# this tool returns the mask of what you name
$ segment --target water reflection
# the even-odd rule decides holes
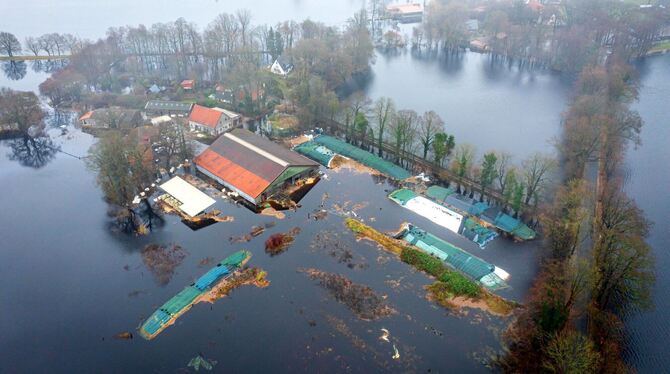
[[[55,154],[60,150],[59,146],[55,145],[50,137],[46,135],[35,137],[27,136],[8,141],[11,151],[8,156],[11,161],[17,161],[23,166],[29,167],[37,169],[43,167],[55,158]]]
[[[58,60],[37,60],[31,61],[31,69],[35,72],[39,72],[52,73],[62,69],[68,65],[69,60],[63,59]]]
[[[25,61],[6,61],[2,63],[2,69],[5,75],[8,79],[17,81],[22,79],[26,76],[27,70],[27,66]]]

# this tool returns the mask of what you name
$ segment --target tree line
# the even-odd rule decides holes
[[[510,372],[550,372],[619,373],[630,372],[622,358],[625,341],[621,316],[651,307],[650,291],[654,281],[654,263],[650,248],[646,241],[650,224],[636,204],[624,191],[624,174],[621,169],[627,145],[638,144],[642,122],[638,113],[630,108],[630,103],[637,99],[637,79],[631,66],[615,53],[604,64],[585,67],[575,85],[575,94],[563,122],[563,136],[559,147],[563,161],[564,181],[555,196],[553,205],[541,218],[546,234],[546,256],[541,270],[533,285],[527,308],[506,334],[510,352],[500,360],[502,368]],[[598,172],[594,181],[587,172],[588,164],[596,166]]]
[[[480,21],[480,28],[473,35],[485,41],[493,57],[511,61],[516,60],[521,64],[538,65],[570,73],[578,74],[585,65],[601,63],[614,48],[622,58],[627,59],[644,56],[658,39],[670,19],[670,13],[664,6],[641,7],[636,3],[611,0],[595,0],[589,1],[571,0],[558,3],[528,2],[517,0],[510,2],[487,3],[484,11],[476,11],[465,3],[455,0],[436,0],[429,3],[426,9],[422,24],[414,29],[412,35],[413,48],[457,54],[468,46],[472,34],[465,23],[472,18]]]
[[[361,94],[354,94],[347,100],[338,104],[334,102],[334,109],[329,113],[330,117],[320,117],[326,126],[330,120],[339,123],[345,141],[372,152],[410,170],[414,169],[415,157],[421,159],[434,166],[449,171],[453,179],[447,182],[459,193],[493,204],[499,204],[503,210],[519,216],[525,206],[537,207],[546,196],[557,167],[557,162],[552,155],[534,153],[518,164],[513,163],[513,155],[499,151],[488,151],[479,157],[474,146],[465,143],[457,144],[454,135],[448,133],[443,119],[433,110],[420,114],[413,110],[397,109],[394,101],[386,96],[373,101]],[[481,193],[476,194],[472,184],[467,182],[473,182]],[[493,199],[493,191],[501,199]]]

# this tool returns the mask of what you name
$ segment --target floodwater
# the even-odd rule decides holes
[[[217,361],[216,371],[429,371],[477,372],[487,370],[478,359],[500,348],[496,334],[504,322],[474,311],[465,317],[453,315],[425,300],[422,287],[431,281],[365,241],[358,244],[342,224],[342,217],[332,214],[322,221],[308,220],[307,213],[320,206],[324,192],[330,195],[324,205],[367,202],[368,206],[356,211],[367,223],[382,231],[395,230],[404,220],[412,222],[512,273],[511,287],[500,295],[522,301],[536,270],[538,243],[514,244],[499,238],[484,249],[390,202],[385,196],[394,186],[364,174],[326,171],[330,178],[319,183],[302,201],[303,207],[248,243],[231,244],[228,238],[248,233],[251,226],[274,221],[219,200],[217,207],[236,220],[193,232],[172,216],[165,216],[166,224],[146,237],[131,237],[109,231],[105,204],[92,174],[80,160],[65,153],[28,150],[19,143],[0,141],[0,195],[2,244],[0,248],[0,281],[6,288],[0,294],[1,372],[70,371],[120,372],[173,372],[186,367],[190,359],[200,354]],[[479,154],[492,149],[508,151],[520,159],[535,151],[554,152],[550,142],[558,134],[560,115],[566,104],[570,84],[550,73],[525,70],[490,62],[487,56],[467,52],[458,59],[436,59],[405,53],[394,55],[378,53],[371,80],[364,89],[372,97],[391,96],[399,108],[437,111],[458,141],[476,145]],[[69,32],[88,38],[102,37],[108,26],[169,21],[181,16],[204,27],[216,13],[239,8],[225,0],[114,2],[61,1],[56,9],[39,0],[0,3],[4,29],[22,37],[50,32]],[[657,192],[669,187],[667,116],[662,112],[670,92],[670,56],[650,58],[640,66],[643,86],[638,108],[646,122],[641,149],[629,151],[631,178],[627,188],[655,224],[650,240],[656,254],[658,270],[668,268],[670,257],[662,250],[669,243],[668,200]],[[218,261],[240,248],[252,251],[251,265],[267,270],[271,285],[265,289],[242,287],[212,306],[199,304],[154,340],[114,340],[113,335],[134,329],[161,304],[208,269],[198,264],[208,256]],[[631,336],[630,362],[642,372],[660,372],[670,364],[661,344],[670,327],[663,313],[668,305],[668,274],[659,271],[654,297],[657,310],[630,318],[627,325]],[[360,321],[299,269],[313,268],[342,274],[385,295],[397,314],[372,322]],[[342,24],[362,3],[357,0],[327,3],[314,0],[246,3],[256,24],[309,17],[332,24]],[[142,261],[141,248],[150,243],[181,245],[188,253],[166,285],[161,286]],[[85,155],[94,139],[70,126],[68,136],[52,128],[52,141],[71,155]],[[303,229],[287,252],[273,258],[265,254],[263,244],[268,235],[298,226]],[[0,86],[33,91],[48,75],[28,69],[25,78],[11,81],[0,74]],[[393,346],[379,339],[381,327],[388,328],[402,358],[392,360]],[[352,250],[353,263],[341,260],[342,248]]]

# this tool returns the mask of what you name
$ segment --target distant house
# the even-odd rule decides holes
[[[408,4],[398,4],[388,5],[386,8],[387,13],[394,19],[402,23],[408,23],[419,22],[422,20],[423,12],[423,5],[419,3],[410,3]]]
[[[281,56],[273,62],[270,68],[271,72],[278,75],[286,76],[293,70],[293,66],[285,56]]]
[[[131,129],[141,125],[143,121],[139,110],[135,110],[119,108],[103,108],[87,112],[78,119],[83,128],[84,127],[102,129]]]
[[[193,103],[188,103],[172,101],[155,100],[151,100],[146,103],[145,108],[145,114],[148,116],[175,115],[180,115],[185,116],[189,114],[193,106]]]
[[[295,184],[299,180],[303,178],[316,175],[319,168],[319,164],[299,154],[243,129],[236,129],[218,138],[214,143],[194,159],[197,170],[208,176],[227,188],[233,190],[250,203],[254,205],[259,205],[277,192],[282,192],[286,188]]]
[[[162,91],[160,87],[159,87],[155,84],[153,84],[148,90],[149,93],[156,94],[161,92]]]
[[[193,80],[183,80],[180,85],[182,89],[187,90],[193,90],[195,87],[195,81]]]
[[[191,112],[189,118],[189,125],[191,129],[207,133],[213,136],[218,135],[239,126],[242,117],[238,114],[221,108],[209,108],[195,104]]]
[[[228,104],[232,104],[233,102],[234,96],[232,90],[227,89],[222,91],[217,91],[214,93],[208,96],[210,99],[219,101],[220,102]]]

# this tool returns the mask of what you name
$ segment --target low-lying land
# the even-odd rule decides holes
[[[514,302],[505,299],[488,291],[475,282],[461,274],[449,268],[440,260],[422,251],[383,234],[355,219],[347,218],[344,224],[359,237],[374,241],[386,250],[395,254],[404,262],[435,278],[435,282],[427,288],[428,298],[447,308],[455,309],[464,307],[481,309],[495,315],[508,316],[518,305]]]
[[[312,279],[317,280],[321,286],[330,292],[338,302],[345,304],[357,317],[363,320],[372,320],[385,317],[395,312],[394,309],[387,305],[384,297],[377,295],[370,287],[354,283],[342,275],[325,272],[315,269],[304,269],[303,271]]]

